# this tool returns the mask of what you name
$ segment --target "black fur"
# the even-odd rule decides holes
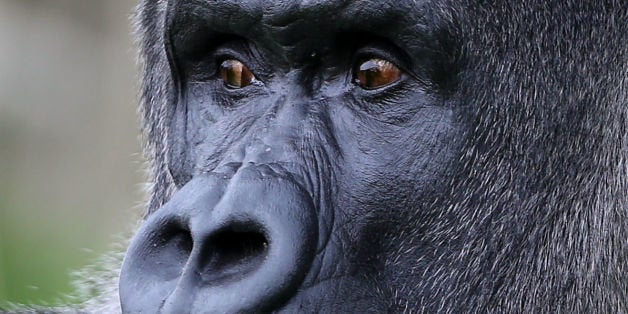
[[[628,313],[628,44],[628,5],[623,1],[567,1],[433,1],[425,4],[426,23],[443,33],[436,54],[448,54],[439,71],[459,70],[454,78],[440,81],[448,105],[461,107],[468,116],[464,135],[459,140],[463,148],[447,182],[440,182],[446,191],[429,200],[433,212],[411,212],[406,218],[412,222],[388,233],[394,241],[381,250],[387,254],[383,276],[393,282],[394,291],[384,291],[381,295],[392,298],[388,308],[396,311],[481,312],[575,312]],[[146,212],[148,217],[168,201],[177,189],[168,167],[169,129],[175,95],[171,68],[164,47],[166,1],[144,0],[139,7],[136,17],[143,77],[141,104],[147,156],[152,162],[151,192]],[[413,264],[397,265],[398,256],[408,254],[421,257]]]

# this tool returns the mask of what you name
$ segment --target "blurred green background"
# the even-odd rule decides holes
[[[108,250],[118,234],[130,232],[141,212],[143,169],[138,133],[138,118],[136,113],[137,75],[129,20],[135,0],[0,0],[0,307],[8,302],[36,304],[54,304],[65,294],[71,293],[70,272],[92,263],[99,255]]]

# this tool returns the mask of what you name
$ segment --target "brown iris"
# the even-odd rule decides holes
[[[220,75],[223,80],[228,87],[233,88],[243,88],[251,84],[255,79],[255,77],[251,71],[241,62],[237,60],[233,59],[229,59],[224,61],[220,64]]]
[[[402,75],[402,71],[392,63],[386,60],[377,58],[372,58],[360,64],[360,65],[355,71],[354,75],[356,84],[365,89],[370,90],[380,88],[391,84],[400,80]]]

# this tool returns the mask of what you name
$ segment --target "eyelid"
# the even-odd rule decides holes
[[[352,64],[353,67],[359,63],[364,62],[370,59],[382,59],[388,61],[401,70],[404,74],[408,74],[412,76],[410,71],[409,62],[409,58],[396,51],[398,49],[394,47],[387,47],[391,45],[376,44],[378,45],[371,45],[363,47],[357,50],[354,56]]]
[[[222,47],[217,49],[213,54],[213,58],[216,65],[219,66],[223,62],[227,60],[236,60],[240,62],[246,66],[253,71],[247,62],[248,58],[237,50],[235,49],[230,49]]]

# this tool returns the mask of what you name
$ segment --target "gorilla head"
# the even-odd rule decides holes
[[[144,69],[143,106],[148,157],[154,161],[154,186],[145,221],[127,252],[120,281],[122,310],[129,313],[238,312],[401,312],[405,311],[454,312],[628,312],[628,47],[627,6],[621,1],[578,1],[322,0],[314,1],[144,0],[137,13]]]

